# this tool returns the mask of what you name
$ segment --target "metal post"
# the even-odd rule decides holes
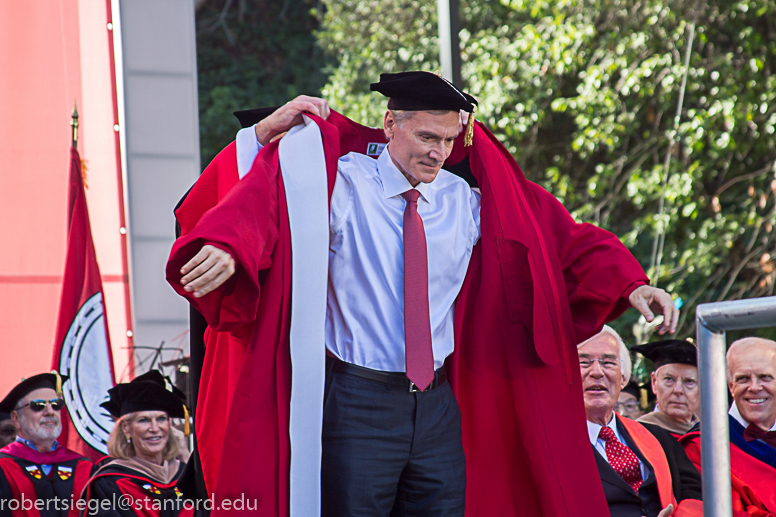
[[[696,310],[696,328],[699,351],[699,372],[701,395],[701,455],[703,478],[704,517],[730,517],[732,513],[730,467],[729,432],[726,363],[726,345],[725,334],[727,330],[740,330],[776,326],[776,296],[699,305]]]
[[[729,427],[727,415],[728,405],[725,358],[726,348],[725,331],[717,333],[704,326],[702,319],[697,319],[696,328],[700,351],[698,365],[701,390],[701,456],[703,476],[704,517],[730,517],[732,512],[730,470]]]
[[[442,75],[451,82],[458,88],[462,88],[461,75],[460,71],[461,67],[460,45],[459,36],[460,24],[458,8],[458,0],[437,0],[440,56],[440,65],[442,69]]]

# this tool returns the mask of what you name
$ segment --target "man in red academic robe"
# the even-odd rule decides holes
[[[92,464],[90,460],[64,447],[58,445],[57,440],[61,432],[60,413],[65,404],[62,395],[62,378],[55,372],[30,376],[13,388],[0,404],[0,411],[8,412],[19,432],[14,442],[0,449],[0,517],[77,517],[80,509],[76,504],[91,472]]]
[[[761,338],[749,337],[733,342],[727,353],[727,371],[728,385],[734,400],[730,410],[730,453],[733,506],[735,514],[763,517],[776,515],[776,342]],[[701,447],[700,432],[696,427],[680,439],[690,460],[701,470]]]
[[[286,193],[305,167],[293,169],[294,153],[284,155],[282,144],[309,131],[296,128],[278,144],[267,141],[302,121],[301,112],[310,112],[306,128],[314,125],[319,133],[320,162],[327,180],[323,187],[331,197],[337,179],[338,158],[351,151],[376,156],[386,137],[393,137],[389,160],[406,176],[432,184],[444,160],[447,168],[463,164],[479,185],[478,210],[466,208],[479,219],[479,243],[472,248],[467,271],[454,303],[454,350],[445,363],[446,372],[434,374],[432,385],[443,384],[443,374],[453,389],[461,412],[462,444],[466,456],[466,515],[600,515],[607,511],[586,434],[575,346],[632,304],[652,319],[652,310],[666,314],[665,330],[674,329],[676,312],[666,292],[646,286],[646,278],[638,263],[613,235],[590,225],[577,225],[556,199],[524,178],[509,154],[483,126],[472,121],[467,124],[473,145],[465,147],[463,134],[448,146],[447,136],[421,132],[415,136],[446,144],[441,160],[436,152],[414,155],[401,148],[391,111],[387,112],[384,132],[363,127],[329,111],[322,100],[295,99],[255,127],[255,140],[264,145],[247,173],[240,174],[241,135],[213,161],[176,213],[184,235],[173,248],[167,268],[167,280],[205,316],[210,327],[195,424],[207,488],[218,501],[243,495],[257,498],[263,515],[303,515],[291,453],[295,436],[294,400],[304,380],[291,382],[301,359],[294,353],[294,303],[306,298],[300,282],[291,283],[294,266],[305,262],[307,254],[296,251],[295,235],[305,234],[293,196]],[[420,178],[395,158],[417,159]],[[440,109],[403,103],[402,111]],[[382,314],[362,306],[366,321]],[[431,263],[427,274],[447,264]],[[303,386],[318,389],[319,378]],[[315,479],[306,481],[317,497]],[[315,225],[317,217],[300,217]],[[371,264],[353,263],[354,270]]]

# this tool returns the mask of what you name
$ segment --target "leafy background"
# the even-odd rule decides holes
[[[578,221],[591,221],[617,234],[657,282],[683,304],[678,337],[694,336],[694,307],[699,303],[773,295],[776,234],[776,101],[776,0],[719,1],[619,0],[460,0],[462,72],[465,88],[481,101],[478,116],[511,151],[528,176],[558,197]],[[380,126],[385,99],[369,93],[369,86],[381,73],[417,69],[434,71],[439,69],[436,0],[198,0],[197,12],[202,162],[206,163],[233,138],[238,126],[229,113],[236,109],[280,104],[301,93],[324,96],[334,108],[363,123]],[[678,125],[674,124],[692,22],[696,24],[682,111]],[[665,243],[659,270],[651,269],[658,228],[665,228]],[[612,324],[633,343],[634,310]],[[664,216],[657,216],[666,175]],[[664,168],[672,137],[670,168]],[[774,337],[774,330],[763,329],[757,334]]]

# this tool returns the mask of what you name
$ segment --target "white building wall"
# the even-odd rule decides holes
[[[133,305],[136,374],[146,371],[150,363],[147,358],[151,351],[142,347],[157,347],[165,340],[165,348],[185,346],[187,355],[188,304],[169,287],[164,277],[165,264],[174,239],[174,222],[173,209],[179,199],[195,181],[200,172],[194,0],[114,0],[118,4],[120,19],[119,79],[123,86],[123,142],[126,164],[126,183],[131,281]],[[178,354],[164,353],[163,360],[174,359]]]

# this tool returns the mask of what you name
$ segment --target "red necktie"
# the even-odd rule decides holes
[[[638,492],[638,488],[642,485],[643,481],[639,460],[635,453],[619,441],[611,428],[604,426],[599,433],[599,438],[605,441],[605,449],[608,460],[610,464],[617,474],[632,487],[634,491]]]
[[[765,431],[754,424],[749,424],[744,432],[744,437],[747,442],[750,442],[759,439],[766,443],[772,447],[776,448],[776,431]]]
[[[434,379],[434,366],[429,311],[427,247],[423,223],[417,209],[418,191],[413,189],[402,194],[407,202],[403,218],[404,268],[404,308],[406,375],[421,391],[426,389]]]

